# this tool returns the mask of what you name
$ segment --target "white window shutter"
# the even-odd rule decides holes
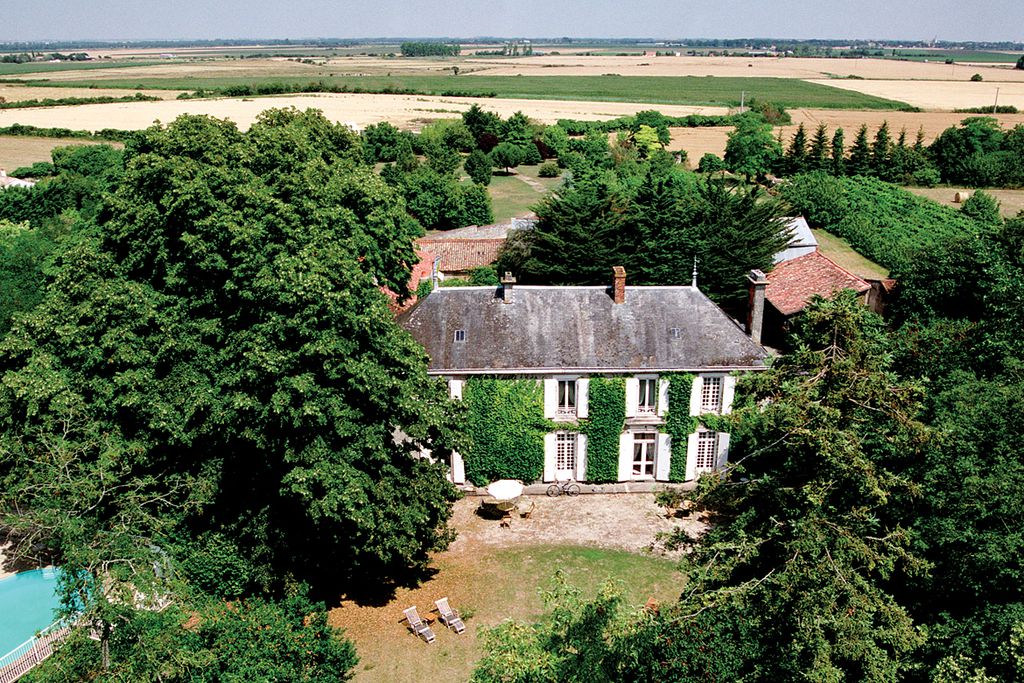
[[[625,417],[629,418],[636,417],[638,412],[639,392],[639,380],[636,378],[627,378],[625,381]]]
[[[544,395],[544,417],[548,419],[554,419],[556,415],[557,405],[557,399],[558,381],[555,379],[543,379]]]
[[[690,416],[698,416],[701,412],[701,405],[703,378],[697,374],[693,380],[690,401]]]
[[[658,381],[658,395],[657,414],[662,417],[668,414],[669,408],[668,389],[669,391],[669,380],[662,379]]]
[[[622,432],[619,438],[619,450],[618,481],[627,481],[631,479],[633,458],[633,438],[631,432]]]
[[[575,479],[578,481],[586,481],[587,444],[588,440],[586,434],[577,434],[577,441],[576,466]]]
[[[543,481],[554,481],[556,469],[556,451],[557,447],[556,440],[556,434],[552,432],[544,435],[544,462]]]
[[[728,464],[728,455],[730,438],[730,434],[720,432],[718,435],[718,448],[716,469],[722,469]]]
[[[449,382],[450,397],[453,399],[462,400],[463,394],[464,380],[458,379],[450,379]]]
[[[727,375],[723,377],[722,386],[722,392],[721,403],[722,407],[721,414],[730,414],[734,397],[736,381],[736,377],[731,375]]]
[[[451,459],[451,470],[450,474],[452,482],[455,484],[465,484],[465,468],[462,456],[457,452],[452,452]]]
[[[659,481],[668,481],[670,476],[671,448],[671,439],[670,435],[663,433],[659,433],[657,446],[655,468],[655,478]]]
[[[696,464],[697,452],[698,432],[695,431],[689,435],[687,439],[686,460],[685,480],[690,481],[696,478]]]
[[[589,379],[585,378],[577,379],[577,417],[581,419],[588,417],[589,412]]]

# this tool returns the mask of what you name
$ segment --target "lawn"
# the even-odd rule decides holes
[[[101,74],[87,81],[33,81],[38,85],[73,85],[80,88],[85,83],[116,88],[151,88],[181,90],[276,83],[283,83],[294,87],[314,81],[355,92],[403,92],[431,95],[454,94],[508,98],[607,101],[709,106],[739,106],[743,92],[747,100],[754,98],[794,108],[859,109],[900,109],[908,106],[904,103],[797,79],[748,77],[644,76],[461,76],[409,73],[405,74],[353,76],[336,76],[325,70],[338,67],[322,67],[305,76],[253,76],[203,77],[201,71],[187,77],[144,77],[136,79],[104,79]]]
[[[512,217],[522,216],[530,211],[532,207],[545,196],[519,178],[513,175],[509,176],[498,174],[494,174],[487,190],[491,198],[494,217],[496,222],[508,221]]]
[[[864,257],[855,251],[847,241],[824,230],[814,229],[812,231],[818,243],[821,252],[840,266],[865,279],[880,279],[887,278],[889,274],[888,270]]]
[[[549,587],[555,571],[561,569],[569,581],[591,596],[608,580],[621,580],[628,604],[641,607],[650,597],[665,603],[677,599],[684,581],[671,560],[624,551],[570,546],[530,545],[507,549],[491,547],[474,548],[472,552],[444,553],[435,562],[436,576],[414,590],[400,589],[395,599],[383,607],[361,606],[348,602],[331,613],[331,623],[344,628],[348,636],[355,642],[360,659],[355,680],[363,683],[399,681],[467,680],[477,659],[483,654],[479,637],[482,630],[509,619],[536,620],[546,611],[540,592]],[[467,631],[459,636],[434,623],[437,639],[431,646],[415,638],[401,622],[403,608],[416,604],[422,617],[428,614],[436,599],[446,596],[466,617]]]
[[[515,168],[516,172],[533,180],[545,187],[548,192],[558,187],[562,181],[562,177],[548,178],[543,178],[539,176],[540,164],[529,166],[525,165]]]

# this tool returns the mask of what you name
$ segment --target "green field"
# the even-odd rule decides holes
[[[116,68],[148,66],[163,63],[154,61],[126,61],[105,60],[101,61],[69,62],[33,62],[20,64],[8,63],[0,63],[0,76],[19,76],[27,74],[79,70],[98,70]]]
[[[299,86],[314,81],[356,92],[411,92],[430,95],[453,94],[532,99],[560,99],[590,101],[613,101],[706,106],[738,106],[744,91],[748,102],[753,98],[792,108],[869,109],[891,110],[907,108],[908,104],[796,79],[772,78],[679,77],[567,76],[468,76],[403,74],[399,75],[284,77],[280,76],[207,78],[202,76],[178,78],[104,79],[101,75],[87,81],[59,82],[33,81],[25,85],[36,85],[146,89],[192,90],[275,83]]]
[[[916,50],[912,49],[904,50],[896,49],[894,55],[890,54],[886,58],[914,61],[937,61],[942,62],[949,58],[957,62],[1004,63],[1016,63],[1021,53],[1008,53],[988,51],[954,50]]]

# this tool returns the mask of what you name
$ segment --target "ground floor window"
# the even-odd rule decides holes
[[[636,479],[652,479],[655,474],[655,460],[657,444],[657,432],[638,432],[633,435],[634,450],[633,454],[632,477]]]
[[[711,431],[702,431],[698,433],[697,442],[696,468],[698,472],[712,470],[715,468],[717,459],[718,445],[718,433]]]
[[[572,432],[560,432],[556,434],[556,477],[560,479],[574,478],[575,474],[577,459],[577,434]]]

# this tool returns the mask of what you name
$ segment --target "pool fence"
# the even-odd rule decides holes
[[[43,629],[37,634],[12,650],[0,658],[0,683],[13,683],[50,656],[53,652],[55,647],[70,633],[73,623],[73,619],[63,619],[55,622]]]

